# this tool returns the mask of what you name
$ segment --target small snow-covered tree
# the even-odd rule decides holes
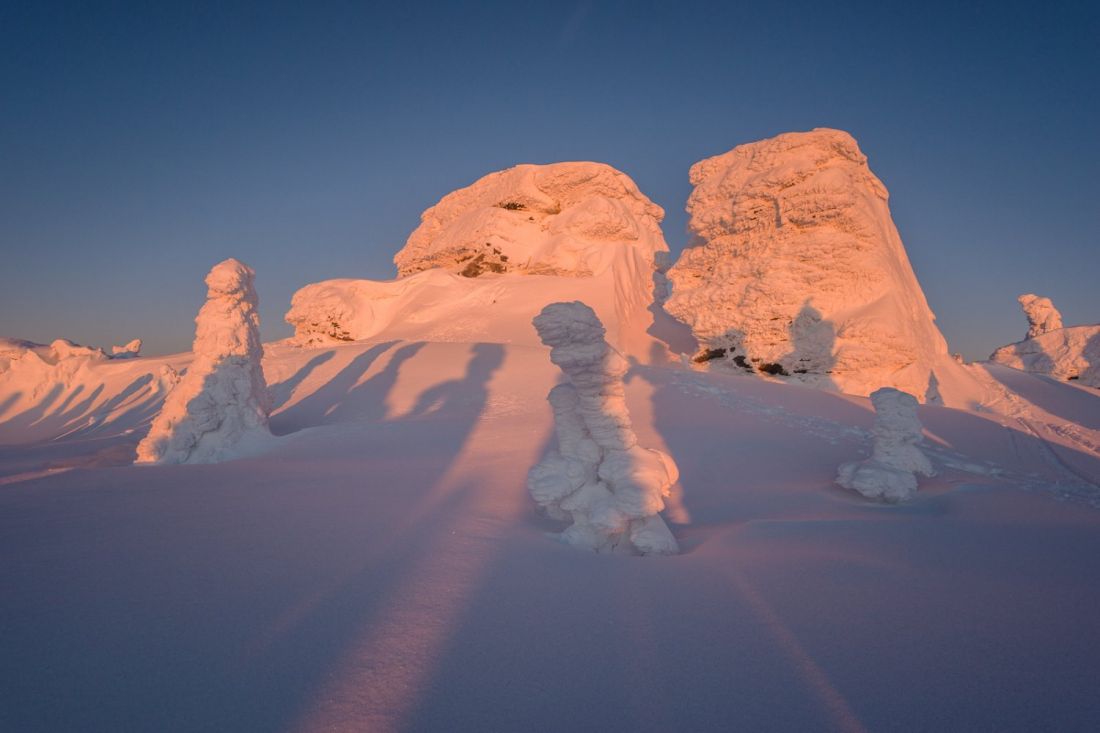
[[[846,488],[857,491],[866,497],[892,503],[909,500],[917,490],[916,474],[931,476],[935,474],[930,461],[920,449],[919,444],[922,440],[922,427],[917,415],[918,401],[911,395],[892,388],[881,388],[870,395],[876,414],[872,432],[874,438],[872,456],[867,460],[842,464],[838,471],[837,483]]]
[[[148,434],[137,448],[137,463],[213,463],[255,450],[272,437],[268,428],[269,396],[261,364],[263,353],[259,332],[258,300],[254,286],[254,270],[231,257],[216,265],[205,278],[208,289],[207,299],[196,319],[196,333],[193,350],[194,358],[185,375],[167,397]]]
[[[550,360],[561,368],[568,381],[554,387],[547,396],[554,414],[558,448],[529,471],[528,488],[535,500],[551,517],[574,520],[561,536],[564,542],[598,551],[631,549],[642,554],[673,554],[679,551],[676,541],[658,513],[664,506],[664,499],[679,476],[675,463],[667,454],[638,446],[627,408],[622,378],[627,368],[624,358],[604,340],[605,329],[592,308],[579,302],[548,304],[532,321],[543,343],[551,347]]]
[[[1023,294],[1017,298],[1028,320],[1029,326],[1027,338],[1032,339],[1051,331],[1061,329],[1063,326],[1060,313],[1049,298],[1043,297],[1033,294]]]

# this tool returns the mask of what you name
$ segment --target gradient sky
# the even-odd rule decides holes
[[[148,354],[188,350],[209,266],[232,255],[256,268],[265,340],[290,335],[282,318],[297,287],[331,277],[392,278],[392,258],[428,206],[484,174],[522,162],[600,160],[627,172],[667,213],[663,230],[675,253],[684,245],[689,165],[700,159],[781,132],[828,126],[851,131],[891,192],[891,209],[923,288],[952,349],[974,359],[1023,336],[1027,326],[1014,297],[1028,290],[1052,297],[1068,324],[1100,321],[1100,138],[1100,3],[992,3],[580,2],[210,4],[9,2],[0,3],[0,334],[43,342],[62,337],[101,347],[142,337]]]

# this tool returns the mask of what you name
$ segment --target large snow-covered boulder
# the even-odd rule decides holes
[[[547,305],[533,321],[540,339],[551,348],[550,360],[562,370],[568,381],[553,387],[548,396],[554,415],[558,449],[551,452],[529,472],[528,488],[536,502],[555,518],[571,518],[574,523],[561,534],[564,542],[596,551],[632,550],[644,554],[674,554],[679,546],[659,514],[679,471],[669,455],[639,446],[625,402],[623,379],[628,363],[604,340],[604,327],[593,310],[580,301]]]
[[[664,211],[643,195],[628,176],[602,163],[569,162],[546,165],[523,165],[487,175],[471,185],[449,194],[423,214],[421,223],[394,259],[400,276],[393,281],[331,280],[308,285],[296,292],[286,319],[295,329],[295,341],[306,346],[383,336],[438,341],[487,341],[535,344],[529,322],[547,302],[576,299],[588,302],[608,325],[609,339],[619,348],[645,355],[653,340],[644,335],[654,322],[654,287],[668,250],[659,225]]]
[[[1060,312],[1055,307],[1050,299],[1033,294],[1023,294],[1017,298],[1029,322],[1029,327],[1026,338],[1032,339],[1054,330],[1061,329],[1063,326]]]
[[[214,463],[260,450],[273,440],[268,427],[270,400],[261,364],[263,352],[259,331],[258,300],[254,286],[254,270],[231,257],[216,265],[205,278],[208,289],[207,299],[196,318],[196,334],[193,347],[194,359],[179,383],[168,395],[148,434],[137,447],[137,463]]]
[[[1081,384],[1100,388],[1100,324],[1064,327],[1048,331],[1037,336],[999,348],[990,357],[991,361],[1025,371],[1041,374],[1063,380],[1080,380]]]
[[[665,306],[670,313],[690,325],[704,350],[696,358],[748,371],[789,376],[808,383],[862,395],[887,384],[927,399],[935,397],[934,384],[960,369],[951,359],[889,213],[887,189],[868,167],[867,159],[849,133],[830,129],[815,129],[743,145],[694,165],[689,175],[694,188],[687,206],[694,241],[668,273],[673,291]]]
[[[865,497],[890,503],[896,503],[908,500],[916,493],[918,483],[916,475],[931,476],[935,473],[931,463],[918,446],[923,439],[922,426],[917,415],[918,402],[913,396],[892,388],[881,388],[870,395],[875,411],[875,420],[872,432],[874,440],[872,456],[864,461],[847,463],[840,466],[836,480],[839,485],[858,492]]]

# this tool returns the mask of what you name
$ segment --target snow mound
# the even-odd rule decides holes
[[[196,335],[193,348],[194,358],[187,372],[167,397],[148,434],[137,447],[137,463],[213,463],[257,451],[272,439],[268,427],[269,397],[261,363],[263,352],[259,331],[258,300],[254,286],[254,270],[231,258],[216,265],[205,278],[208,289],[207,299],[196,319]]]
[[[857,491],[865,497],[891,503],[897,503],[911,499],[917,489],[916,473],[928,477],[935,475],[930,461],[918,447],[922,439],[922,426],[917,416],[917,400],[911,395],[892,388],[883,388],[872,393],[871,398],[875,413],[873,452],[871,458],[860,462],[844,463],[838,470],[837,483],[845,488]]]
[[[1026,338],[1031,339],[1042,335],[1051,331],[1063,328],[1061,314],[1054,306],[1050,299],[1032,294],[1023,294],[1017,298],[1028,320],[1029,328]]]
[[[20,339],[0,338],[0,373],[20,366],[26,371],[36,371],[44,373],[58,371],[57,366],[62,372],[71,373],[84,364],[109,358],[101,349],[79,345],[67,339],[58,339],[46,345]]]
[[[116,345],[112,347],[111,358],[135,358],[139,356],[143,343],[141,339],[134,339],[124,345]]]
[[[1065,327],[1048,331],[1038,336],[998,348],[990,357],[991,361],[1011,367],[1064,380],[1078,380],[1083,384],[1094,387],[1100,387],[1100,324]]]
[[[644,335],[654,322],[652,306],[656,278],[668,249],[659,226],[664,211],[646,198],[626,175],[606,165],[586,162],[520,166],[487,175],[472,185],[449,194],[422,215],[422,222],[395,258],[400,278],[390,281],[339,279],[307,285],[294,294],[286,319],[295,329],[295,341],[301,345],[321,345],[381,336],[434,341],[476,341],[538,344],[530,330],[531,319],[549,302],[574,299],[587,301],[607,324],[613,344],[632,353],[648,354],[653,339]]]
[[[871,171],[855,140],[845,132],[821,128],[743,145],[694,165],[689,175],[694,188],[687,206],[695,245],[685,251],[668,273],[673,290],[664,308],[691,326],[704,351],[696,358],[754,372],[790,377],[806,383],[862,395],[887,384],[928,399],[935,397],[934,382],[964,378],[949,352],[911,267],[889,211],[887,189]]]
[[[641,193],[629,176],[605,164],[590,162],[565,162],[546,165],[520,165],[485,176],[470,186],[450,193],[422,214],[420,226],[411,234],[404,248],[393,257],[400,277],[431,268],[443,268],[471,278],[486,273],[519,272],[573,276],[588,276],[600,273],[613,263],[616,248],[629,247],[638,249],[652,262],[655,255],[668,249],[660,229],[664,211]]]
[[[678,478],[678,469],[669,455],[639,446],[626,405],[623,380],[628,363],[604,340],[604,327],[592,309],[580,302],[548,304],[533,321],[541,341],[551,348],[550,360],[562,370],[568,381],[554,387],[547,396],[553,411],[558,448],[529,471],[528,488],[536,502],[555,518],[572,518],[573,523],[561,536],[566,543],[600,552],[629,547],[642,554],[673,554],[679,551],[676,541],[658,513],[664,508],[664,498]]]

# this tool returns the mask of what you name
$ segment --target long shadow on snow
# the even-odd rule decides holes
[[[214,466],[161,466],[78,471],[25,484],[28,489],[1,493],[4,604],[0,604],[0,683],[9,694],[0,714],[0,727],[15,730],[287,730],[306,720],[345,671],[345,655],[379,624],[403,612],[396,592],[461,512],[468,485],[440,484],[485,409],[488,382],[504,356],[500,345],[476,346],[465,377],[431,393],[432,414],[406,420],[355,423],[339,433],[305,437],[278,454]],[[92,481],[97,500],[78,513],[69,509]],[[64,541],[40,528],[64,524]]]
[[[1093,430],[1100,430],[1100,389],[1093,394],[1082,389],[1065,384],[1053,377],[1025,372],[1008,367],[990,364],[986,366],[987,373],[1011,391],[1028,401],[1055,416]]]

